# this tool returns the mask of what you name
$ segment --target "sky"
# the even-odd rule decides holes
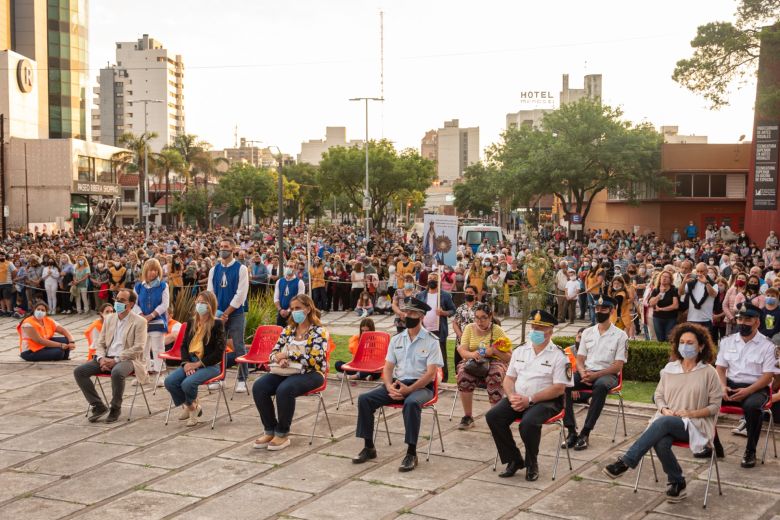
[[[698,26],[716,20],[733,20],[735,0],[578,1],[418,0],[135,0],[131,2],[99,1],[90,2],[89,60],[93,81],[107,62],[115,63],[115,41],[134,41],[146,33],[183,58],[186,130],[213,144],[215,149],[233,146],[236,125],[239,136],[280,147],[284,153],[298,154],[301,141],[324,138],[326,126],[346,126],[348,140],[365,138],[365,106],[348,98],[380,96],[380,10],[384,12],[384,102],[369,105],[369,138],[388,138],[399,148],[418,147],[426,130],[442,127],[445,120],[459,119],[462,127],[479,125],[481,150],[500,139],[507,113],[533,107],[521,103],[520,91],[550,90],[557,100],[563,73],[569,73],[571,88],[581,88],[584,74],[603,74],[603,102],[621,107],[628,121],[680,126],[680,134],[708,135],[710,142],[736,142],[741,134],[751,135],[755,86],[752,79],[740,90],[733,90],[730,107],[716,111],[709,110],[705,101],[670,79],[677,60],[691,56],[690,42]]]

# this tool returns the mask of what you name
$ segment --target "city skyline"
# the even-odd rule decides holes
[[[585,5],[565,1],[554,14],[530,3],[487,2],[472,10],[467,2],[360,2],[356,1],[273,3],[224,2],[220,12],[202,16],[213,5],[200,0],[188,2],[184,13],[181,2],[154,3],[141,0],[134,4],[90,4],[90,78],[114,56],[116,41],[133,41],[145,33],[164,42],[168,49],[183,56],[186,66],[187,132],[197,134],[218,149],[233,146],[236,124],[239,136],[278,146],[287,153],[298,154],[301,142],[323,138],[325,126],[346,126],[348,140],[364,136],[364,108],[348,101],[349,97],[380,94],[379,11],[383,9],[385,25],[384,86],[385,104],[370,107],[369,122],[371,139],[387,137],[400,148],[418,148],[425,132],[454,117],[464,126],[479,126],[481,149],[498,140],[507,113],[534,107],[521,103],[520,91],[548,90],[557,98],[562,74],[569,74],[574,88],[581,88],[584,74],[603,74],[605,103],[623,108],[626,118],[635,122],[648,121],[657,127],[676,124],[683,134],[708,135],[710,142],[736,142],[741,134],[752,135],[754,80],[731,95],[732,105],[720,111],[709,111],[704,100],[670,80],[676,60],[688,57],[697,26],[711,21],[731,19],[737,3],[728,0],[679,2],[662,1],[647,6],[608,1]]]

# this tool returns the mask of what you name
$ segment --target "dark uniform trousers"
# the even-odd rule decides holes
[[[422,405],[429,401],[433,396],[433,383],[423,388],[417,390],[406,396],[403,402],[394,400],[390,397],[384,384],[368,392],[361,394],[358,399],[358,413],[356,433],[356,437],[373,440],[374,432],[374,414],[380,407],[391,404],[403,404],[402,414],[405,428],[405,444],[417,445],[421,423]],[[408,386],[414,384],[417,380],[403,379],[402,383]]]
[[[722,406],[728,406],[741,407],[746,421],[747,440],[745,452],[756,453],[756,447],[760,438],[762,422],[762,409],[769,398],[767,391],[763,389],[752,394],[740,402],[728,401],[724,395]],[[750,387],[749,383],[736,383],[727,379],[727,386],[732,389]]]
[[[537,458],[541,436],[542,425],[549,419],[559,413],[563,409],[562,397],[547,401],[536,403],[520,413],[511,408],[509,400],[505,397],[490,409],[486,415],[486,420],[496,444],[501,462],[506,464],[514,460],[523,460],[512,435],[511,426],[515,420],[521,419],[519,430],[521,438],[526,448],[526,461],[535,462]]]
[[[572,430],[576,429],[576,419],[574,413],[571,392],[579,390],[591,390],[590,403],[584,426],[589,431],[593,430],[605,404],[609,391],[617,385],[618,379],[616,375],[606,375],[598,378],[592,385],[588,385],[582,382],[579,372],[574,373],[574,386],[565,389],[565,406],[566,412],[564,418],[564,425],[567,429]]]

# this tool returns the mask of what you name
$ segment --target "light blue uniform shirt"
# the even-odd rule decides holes
[[[411,341],[407,330],[394,336],[389,345],[386,360],[394,364],[394,378],[401,380],[418,380],[426,373],[428,365],[435,365],[442,368],[444,364],[439,344],[439,340],[422,326],[416,337]]]

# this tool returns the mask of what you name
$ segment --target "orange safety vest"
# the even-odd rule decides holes
[[[30,338],[22,338],[21,328],[26,325],[32,326],[38,333],[41,338],[50,339],[56,331],[56,322],[47,316],[44,319],[43,326],[35,317],[31,316],[23,321],[19,328],[20,343],[19,344],[20,352],[22,352],[24,343],[26,342],[29,350],[33,352],[36,352],[46,347],[45,346],[37,343]]]
[[[169,318],[168,323],[168,332],[169,334],[172,333],[174,327],[180,323],[180,322],[177,321],[171,318]]]
[[[102,330],[103,323],[101,319],[97,319],[85,330],[84,334],[87,340],[88,346],[88,360],[92,360],[96,354],[96,350],[93,346],[94,340],[93,335],[93,331],[95,331],[99,334]]]
[[[573,371],[576,371],[577,367],[577,364],[576,357],[573,352],[572,347],[567,347],[563,350],[568,359],[570,364]]]

